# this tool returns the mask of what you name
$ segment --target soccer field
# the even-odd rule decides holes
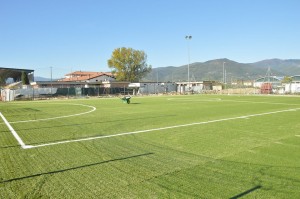
[[[130,104],[123,103],[119,98],[63,100],[0,103],[0,198],[300,198],[300,97],[282,96],[244,96],[222,95],[186,95],[178,96],[133,97]]]

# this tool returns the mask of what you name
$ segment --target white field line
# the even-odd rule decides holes
[[[296,111],[300,109],[300,108],[296,108],[294,109],[290,109],[278,111],[269,112],[257,114],[248,115],[221,119],[208,121],[204,122],[200,122],[187,124],[178,125],[152,129],[144,130],[129,132],[122,133],[111,135],[102,136],[98,136],[86,138],[71,140],[55,142],[37,145],[28,145],[27,144],[26,149],[31,148],[36,148],[40,147],[56,145],[61,144],[76,142],[88,141],[91,140],[108,138],[113,137],[129,135],[137,134],[163,130],[177,128],[190,126],[197,125],[212,123],[225,121],[239,119],[248,119],[249,117],[253,117],[267,115],[279,113],[292,111]]]
[[[75,114],[70,115],[62,116],[55,117],[42,119],[30,120],[20,121],[10,122],[11,124],[15,123],[19,123],[32,122],[43,121],[57,119],[70,117],[82,115],[90,113],[96,110],[96,107],[82,104],[70,104],[73,105],[85,106],[93,109],[91,110],[86,112]]]
[[[299,106],[299,104],[295,104],[283,103],[277,102],[279,103],[273,102],[275,103],[265,102],[261,102],[257,101],[259,102],[251,101],[236,100],[227,100],[225,99],[221,101],[225,102],[223,101],[227,102],[225,101],[232,102],[236,102],[247,103],[262,104],[267,104],[282,105],[292,105]]]
[[[294,136],[300,137],[300,135],[296,135]]]
[[[191,98],[169,98],[166,100],[171,101],[206,101],[211,102],[220,101],[223,99],[219,98],[209,98],[205,99]]]
[[[294,104],[282,103],[278,103],[274,102],[274,103],[267,102],[253,101],[237,100],[231,100],[219,98],[202,99],[186,98],[177,99],[175,98],[169,98],[166,100],[179,101],[196,101],[213,102],[219,101],[226,102],[234,102],[245,103],[262,104],[266,104],[283,105],[290,105],[299,106],[299,104]]]
[[[9,129],[15,138],[21,146],[21,147],[25,149],[26,147],[25,143],[24,143],[20,137],[13,128],[3,115],[0,111],[0,115],[2,119]]]

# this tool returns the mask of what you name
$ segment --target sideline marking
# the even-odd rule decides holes
[[[236,100],[231,100],[223,99],[223,101],[227,102],[225,101],[232,102],[238,102],[245,103],[243,102],[247,103],[251,103],[258,104],[256,103],[261,104],[267,104],[282,105],[293,105],[297,106],[300,104],[295,104],[281,103],[277,102],[279,103],[273,102],[274,103],[266,102],[261,102],[257,101],[259,102],[251,101]]]
[[[90,113],[96,110],[96,107],[82,104],[66,104],[69,105],[74,105],[85,106],[93,109],[91,110],[86,112],[70,115],[55,117],[51,118],[47,118],[34,120],[30,120],[20,121],[10,122],[11,124],[16,123],[34,122],[39,121],[43,121],[57,119],[70,117],[82,115]]]
[[[91,140],[108,138],[113,137],[129,135],[137,134],[163,130],[175,128],[185,127],[189,126],[205,124],[217,122],[227,121],[232,120],[239,119],[243,119],[251,117],[261,116],[266,115],[279,113],[293,111],[299,110],[300,108],[296,108],[294,109],[290,109],[278,111],[269,112],[257,114],[248,115],[222,119],[214,120],[203,122],[198,122],[194,123],[171,126],[159,128],[150,129],[146,130],[142,130],[130,132],[121,133],[112,135],[100,136],[98,136],[86,138],[71,140],[55,142],[37,145],[26,146],[28,147],[23,149],[25,149],[42,147],[68,143],[76,142],[87,141]]]
[[[201,101],[210,102],[220,101],[223,99],[219,98],[211,98],[203,99],[187,98],[179,98],[181,99],[177,98],[169,98],[166,100],[171,101],[185,101],[183,102],[188,101],[199,101],[203,102]]]
[[[24,150],[25,149],[29,146],[26,146],[22,139],[20,137],[13,128],[3,115],[0,111],[0,115],[2,119],[9,129],[15,138]]]
[[[258,102],[242,100],[232,100],[228,99],[214,98],[202,99],[186,98],[180,98],[182,99],[176,98],[178,99],[174,98],[169,98],[166,100],[172,101],[170,100],[175,101],[202,101],[213,102],[217,101],[230,102],[236,102],[245,103],[262,104],[266,104],[283,105],[292,105],[297,106],[300,104],[295,104],[281,103],[277,102],[279,103],[273,102],[275,103],[266,102],[262,101],[264,102],[258,101]]]
[[[294,136],[300,137],[300,135],[296,135]]]

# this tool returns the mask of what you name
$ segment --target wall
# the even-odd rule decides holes
[[[172,92],[176,92],[176,84],[174,83],[140,83],[140,87],[137,94],[152,94]]]
[[[95,82],[110,81],[116,81],[114,80],[116,79],[109,76],[103,75],[89,80],[86,82]]]

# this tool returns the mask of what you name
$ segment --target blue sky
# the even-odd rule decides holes
[[[80,70],[85,71],[111,71],[107,66],[107,62],[115,48],[128,47],[145,51],[148,56],[148,62],[153,68],[169,66],[180,66],[188,63],[188,42],[190,51],[190,62],[202,62],[214,59],[225,58],[244,63],[254,62],[272,58],[289,59],[299,59],[300,51],[300,10],[300,0],[113,0],[0,0],[0,67],[26,68],[35,70],[35,76],[50,77],[50,67],[52,67],[53,77],[59,78],[72,71]],[[192,35],[192,40],[186,41],[185,35]]]

